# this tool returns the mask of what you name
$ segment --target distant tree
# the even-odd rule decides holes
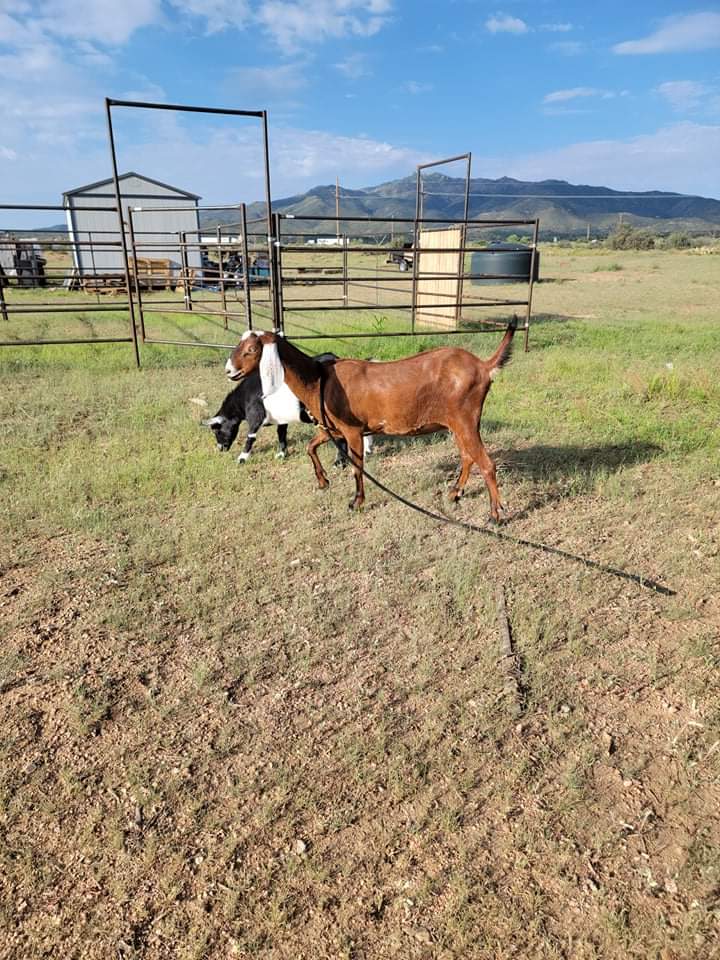
[[[645,250],[654,249],[655,245],[655,239],[649,231],[640,229],[633,228],[630,224],[624,223],[620,223],[609,235],[606,243],[611,249],[622,250]]]
[[[674,232],[667,237],[666,242],[667,247],[675,249],[687,249],[693,246],[692,241],[688,234],[683,232]]]

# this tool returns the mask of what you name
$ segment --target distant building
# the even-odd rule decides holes
[[[133,208],[132,216],[138,258],[169,259],[180,265],[181,259],[181,233],[188,233],[187,242],[197,244],[199,235],[198,195],[132,172],[119,176],[124,221],[126,225],[126,237],[129,251],[128,208]],[[122,273],[124,269],[117,214],[113,208],[116,202],[114,180],[108,179],[66,191],[63,198],[75,266],[79,274]],[[187,253],[189,266],[198,268],[202,265],[199,247],[189,246]],[[82,207],[101,207],[109,210],[83,210]]]
[[[345,237],[329,236],[327,237],[319,237],[307,240],[305,245],[332,246],[343,246],[346,242]]]

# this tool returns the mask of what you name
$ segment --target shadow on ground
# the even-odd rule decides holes
[[[657,444],[640,443],[611,444],[591,446],[575,445],[536,445],[525,448],[513,448],[496,450],[494,456],[497,464],[512,472],[519,472],[528,479],[553,482],[565,479],[569,476],[582,475],[595,478],[598,473],[608,474],[625,467],[652,460],[663,451]]]
[[[497,466],[501,481],[504,475],[506,487],[514,482],[527,481],[536,487],[521,511],[512,513],[512,519],[520,519],[545,506],[588,493],[593,489],[599,478],[608,476],[624,468],[653,460],[662,452],[662,447],[648,443],[633,443],[590,446],[572,445],[563,446],[537,445],[525,448],[492,450],[492,454]],[[443,457],[434,464],[435,470],[446,475],[458,469],[459,463],[454,457]],[[484,484],[470,484],[465,495],[465,499],[483,498],[487,496]],[[475,469],[472,476],[479,479]]]

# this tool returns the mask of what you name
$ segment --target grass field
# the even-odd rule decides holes
[[[720,339],[717,299],[719,255],[545,248],[529,354],[519,350],[490,393],[482,426],[508,508],[507,532],[657,580],[677,591],[669,598],[548,554],[432,523],[368,485],[368,506],[358,515],[347,512],[353,479],[336,471],[329,492],[319,493],[303,450],[309,431],[291,427],[291,458],[277,462],[272,430],[262,432],[249,465],[218,454],[200,419],[214,412],[227,390],[220,351],[147,346],[138,372],[127,344],[0,350],[0,958],[356,958],[541,958],[697,960],[720,955]],[[393,488],[432,509],[450,510],[443,495],[458,466],[454,444],[442,434],[429,440],[379,442],[369,468]],[[523,713],[506,697],[494,598],[503,584],[518,663]],[[320,341],[317,349],[384,358],[437,344],[424,340]],[[481,523],[489,510],[482,479],[476,474],[454,516]],[[23,318],[24,330],[75,331],[85,319],[40,315]],[[121,314],[94,315],[94,337],[127,326]],[[494,350],[499,334],[459,338],[483,356]],[[202,332],[208,320],[182,318],[183,329]]]

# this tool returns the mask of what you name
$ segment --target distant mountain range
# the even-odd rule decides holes
[[[503,177],[499,179],[473,178],[470,183],[469,215],[473,218],[522,219],[539,217],[542,235],[584,235],[589,227],[594,234],[607,234],[620,220],[661,233],[679,231],[706,232],[720,229],[720,200],[656,191],[637,193],[618,191],[605,187],[573,184],[559,180],[532,182]],[[340,188],[340,215],[381,217],[384,223],[343,227],[345,232],[356,234],[391,230],[393,219],[412,218],[415,212],[416,188],[415,175],[371,187],[353,190]],[[295,216],[299,232],[333,234],[336,226],[330,221],[319,223],[301,219],[308,216],[335,216],[335,185],[321,185],[301,194],[273,201],[273,210]],[[434,173],[423,178],[423,211],[427,218],[460,218],[463,214],[465,180]],[[248,206],[248,217],[264,217],[265,203],[255,203]],[[223,222],[215,211],[202,216],[203,227]],[[225,223],[237,218],[235,213],[229,213]]]
[[[469,217],[490,219],[516,219],[539,218],[541,238],[585,236],[588,228],[594,236],[606,235],[622,220],[635,226],[666,234],[671,232],[710,233],[720,231],[720,200],[658,191],[631,193],[598,186],[573,184],[562,180],[524,181],[503,177],[498,179],[475,178],[470,181]],[[408,231],[412,225],[400,225],[396,221],[415,217],[416,181],[414,175],[361,189],[340,188],[340,216],[369,216],[381,219],[376,223],[344,223],[340,229],[351,236]],[[292,215],[296,220],[293,228],[302,233],[334,235],[334,221],[308,221],[303,217],[335,217],[335,185],[319,185],[304,193],[273,201],[274,211]],[[423,177],[423,211],[426,218],[461,218],[463,214],[465,180],[436,173]],[[201,211],[201,228],[207,229],[223,223],[237,223],[237,207],[227,211]],[[248,218],[264,218],[266,204],[257,202],[247,205]],[[65,232],[65,224],[59,224],[36,232]],[[528,233],[520,227],[516,232]]]

